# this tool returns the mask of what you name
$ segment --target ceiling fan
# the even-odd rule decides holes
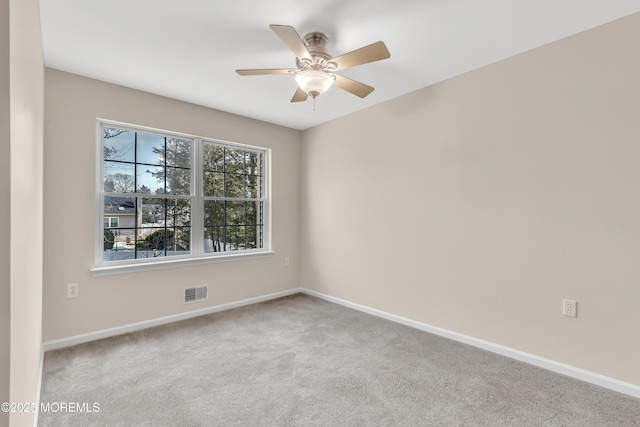
[[[340,70],[380,60],[389,58],[390,54],[383,42],[379,41],[337,57],[332,57],[326,46],[328,39],[325,34],[318,32],[309,33],[302,40],[293,27],[282,25],[270,25],[270,27],[295,55],[297,68],[271,69],[241,69],[235,71],[241,75],[294,74],[298,87],[290,102],[297,102],[306,101],[309,95],[314,99],[325,91],[333,84],[344,90],[362,98],[370,94],[375,88],[335,73]]]

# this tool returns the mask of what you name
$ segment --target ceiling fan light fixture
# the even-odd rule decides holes
[[[271,24],[270,28],[292,52],[295,56],[296,68],[254,69],[239,69],[235,71],[240,75],[245,75],[294,74],[298,87],[290,102],[304,102],[310,97],[315,98],[326,91],[334,84],[339,88],[361,98],[368,96],[375,88],[335,73],[348,68],[390,58],[390,53],[383,42],[379,41],[336,57],[332,56],[326,46],[328,40],[327,36],[319,32],[308,33],[303,40],[292,26]]]
[[[333,83],[335,79],[335,75],[325,71],[310,69],[300,71],[296,74],[295,79],[299,87],[306,93],[314,98],[325,92]]]

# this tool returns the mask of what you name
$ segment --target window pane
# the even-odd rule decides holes
[[[164,164],[165,151],[165,138],[161,136],[147,134],[141,133],[137,133],[137,163],[152,164]]]
[[[246,225],[257,225],[262,223],[262,202],[247,202],[246,213]]]
[[[113,249],[115,242],[115,236],[112,230],[106,229],[105,227],[103,237],[104,235],[103,242],[103,250],[105,251]]]
[[[163,248],[153,248],[151,244],[145,239],[148,235],[139,235],[139,239],[137,242],[137,248],[136,252],[137,258],[156,258],[165,256],[165,252]]]
[[[262,233],[262,226],[247,226],[246,231],[247,249],[254,249],[262,247],[261,237]]]
[[[136,165],[137,192],[142,193],[150,193],[163,194],[164,190],[165,170],[163,166]]]
[[[135,229],[104,229],[103,250],[103,261],[108,262],[126,260],[135,258]]]
[[[141,215],[140,226],[145,228],[172,227],[183,227],[190,226],[191,216],[190,200],[180,199],[143,198],[141,198]]]
[[[228,250],[235,250],[244,249],[245,233],[245,226],[227,226],[227,236]]]
[[[165,223],[165,205],[166,199],[156,198],[141,198],[140,209],[141,215],[140,226],[151,230],[147,234],[160,227],[164,227]]]
[[[259,175],[261,171],[261,153],[256,152],[252,151],[247,151],[246,154],[247,173],[255,175]]]
[[[173,231],[175,238],[171,241],[172,245],[168,249],[167,255],[184,255],[190,253],[190,234],[191,230],[190,227],[183,227],[181,228],[177,228],[166,231],[170,232]]]
[[[204,251],[208,253],[211,252],[219,252],[224,250],[224,227],[220,226],[205,226],[204,235]]]
[[[138,239],[137,246],[138,258],[153,258],[167,256],[171,256],[186,255],[190,253],[190,227],[183,227],[179,228],[142,229],[142,232]]]
[[[204,248],[205,252],[218,252],[228,250],[226,242],[225,213],[225,205],[230,202],[218,201],[204,201]]]
[[[134,162],[135,133],[114,128],[105,127],[103,130],[103,147],[104,161],[113,160],[127,162]]]
[[[262,238],[263,231],[262,216],[262,208],[263,202],[213,201],[205,201],[205,228],[204,232],[205,241],[204,245],[205,252],[212,252],[247,249],[254,249],[263,247]]]
[[[113,192],[124,193],[133,192],[135,180],[134,179],[134,164],[116,162],[108,161],[104,161],[104,192]]]
[[[113,217],[115,218],[110,218],[110,226],[111,228],[115,228],[119,227],[119,218],[117,217]]]
[[[225,172],[230,173],[241,173],[245,172],[244,157],[244,150],[229,148],[225,148]]]
[[[224,171],[224,148],[222,147],[216,146],[210,143],[203,143],[203,169],[206,171]]]
[[[244,184],[245,176],[236,174],[225,174],[225,196],[228,197],[240,198],[244,197]]]
[[[251,198],[261,198],[261,177],[252,175],[248,175],[247,178],[247,182],[246,197]]]
[[[224,201],[216,201],[204,200],[204,226],[220,226],[224,225]]]
[[[110,227],[110,223],[109,218],[104,218],[104,226],[105,228],[109,228]]]
[[[168,243],[171,247],[171,241],[167,241],[168,236],[170,238],[174,235],[172,234],[169,236],[165,228],[143,228],[137,242],[137,250],[139,258],[153,258],[161,256],[164,256],[165,248]]]
[[[229,225],[231,224],[236,225],[245,225],[245,202],[226,202],[226,224]]]
[[[203,179],[204,183],[203,193],[205,197],[222,197],[224,194],[224,174],[217,172],[203,172]]]
[[[191,142],[192,141],[173,137],[168,137],[166,144],[166,165],[189,169],[191,165]]]
[[[190,194],[191,190],[190,181],[190,169],[180,169],[168,167],[166,168],[167,178],[167,182],[166,193],[169,194],[182,195],[186,195]]]
[[[119,226],[124,228],[135,227],[136,210],[135,199],[134,197],[124,197],[104,196],[104,216],[106,217],[115,215],[119,215]]]
[[[190,214],[190,201],[181,199],[169,199],[166,206],[167,220],[167,226],[172,227],[174,226],[179,227],[189,226],[191,221]]]

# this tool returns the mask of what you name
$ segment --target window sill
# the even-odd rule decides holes
[[[173,268],[212,263],[234,261],[270,257],[274,255],[275,251],[259,251],[261,252],[241,253],[237,253],[196,258],[169,260],[164,260],[160,262],[149,262],[134,264],[95,267],[90,270],[93,277],[99,277],[113,275],[139,272],[144,271]]]

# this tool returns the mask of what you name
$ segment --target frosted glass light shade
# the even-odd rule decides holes
[[[314,98],[323,93],[333,84],[335,77],[330,73],[320,70],[314,70],[310,69],[301,71],[296,74],[295,78],[298,85],[303,91]]]

